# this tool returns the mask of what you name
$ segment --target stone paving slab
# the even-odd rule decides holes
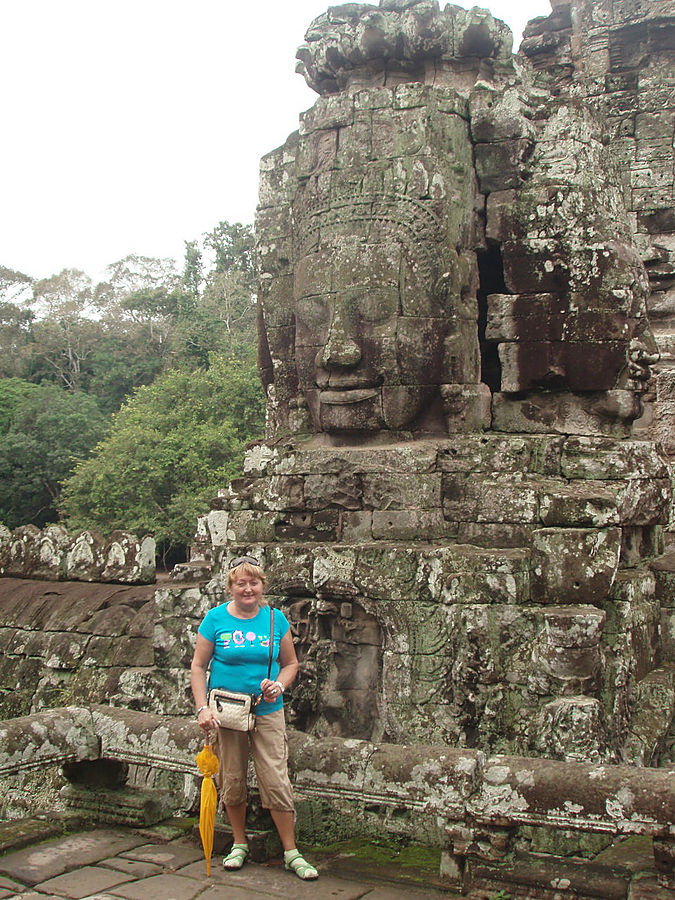
[[[153,876],[137,881],[118,886],[108,891],[116,897],[128,900],[173,900],[191,900],[203,891],[205,887],[203,883],[195,879],[172,873]]]
[[[222,867],[222,857],[215,857],[212,861],[210,878],[206,876],[203,864],[194,864],[181,870],[180,876],[194,878],[202,883],[202,887],[211,886],[205,893],[213,900],[224,897],[225,888],[229,899],[231,890],[244,891],[242,897],[278,898],[291,896],[294,900],[332,898],[339,900],[358,900],[364,896],[370,900],[373,890],[379,890],[379,886],[369,885],[327,874],[320,874],[319,880],[303,882],[291,872],[285,870],[282,865],[263,865],[247,862],[241,870],[226,872]],[[386,885],[386,892],[379,895],[380,900],[399,897],[404,898],[413,897],[414,893],[406,886],[401,886],[401,892],[397,894],[397,886]],[[435,893],[425,892],[419,898],[435,897]],[[239,893],[231,895],[240,897]]]
[[[281,860],[263,864],[248,862],[240,871],[226,872],[222,867],[222,854],[211,859],[211,873],[208,877],[201,848],[182,838],[167,842],[148,843],[148,837],[120,829],[85,833],[34,847],[32,852],[41,854],[27,861],[27,850],[18,851],[0,860],[7,869],[28,871],[32,878],[39,872],[37,890],[17,884],[4,876],[0,900],[196,900],[278,900],[282,898],[322,900],[446,900],[454,895],[436,889],[395,883],[362,880],[362,876],[350,872],[345,878],[334,860],[319,861],[320,878],[313,882],[303,882],[284,868]],[[64,864],[64,852],[67,856],[67,871],[53,875],[47,874]],[[93,855],[99,857],[93,866],[87,858]],[[73,842],[74,837],[91,839]]]
[[[152,863],[125,858],[123,855],[99,861],[98,865],[126,873],[135,878],[143,878],[151,875],[160,874],[163,870],[163,866]]]
[[[61,900],[63,899],[53,895],[40,893],[32,891],[28,891],[12,895],[12,900]]]
[[[202,849],[181,840],[163,844],[143,844],[120,854],[121,857],[132,860],[152,863],[166,869],[174,870],[204,858]]]
[[[46,881],[37,884],[36,888],[40,891],[44,891],[75,900],[81,900],[133,879],[132,875],[106,868],[95,866],[84,866],[68,873],[57,876]]]
[[[58,839],[10,853],[0,858],[0,872],[26,884],[31,886],[62,874],[67,871],[94,863],[144,843],[145,839],[129,831],[117,830],[99,830],[90,832],[85,832]]]

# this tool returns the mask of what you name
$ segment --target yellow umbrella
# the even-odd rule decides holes
[[[217,792],[212,777],[218,770],[219,766],[218,760],[208,742],[197,756],[196,761],[200,770],[204,776],[202,783],[201,790],[199,829],[206,861],[207,876],[210,876],[210,860],[213,848],[215,815],[217,803]]]

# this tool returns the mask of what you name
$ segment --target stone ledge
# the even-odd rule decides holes
[[[671,841],[675,836],[675,773],[669,770],[555,761],[546,759],[498,756],[487,759],[481,751],[425,745],[408,746],[338,738],[316,738],[298,731],[289,731],[290,766],[298,797],[337,801],[362,810],[368,807],[408,811],[418,821],[425,817],[449,823],[461,820],[501,827],[529,824],[568,830],[589,831],[619,835],[643,834]],[[24,769],[70,761],[105,758],[198,776],[195,757],[203,741],[192,718],[167,717],[95,705],[89,709],[74,707],[49,710],[0,723],[0,778]]]

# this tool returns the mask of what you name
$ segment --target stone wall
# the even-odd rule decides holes
[[[666,458],[649,442],[617,442],[610,439],[485,435],[365,449],[256,447],[247,453],[246,475],[221,496],[204,523],[216,569],[227,569],[228,558],[246,551],[257,555],[268,570],[270,595],[293,622],[302,675],[290,702],[293,723],[315,734],[405,742],[410,740],[570,759],[625,760],[643,764],[670,759],[668,732],[675,704],[671,643],[664,638],[672,629],[673,604],[668,573],[672,564],[664,557],[655,573],[650,560],[663,549],[663,526],[668,520],[671,489]],[[644,704],[650,693],[659,703]]]
[[[132,533],[116,531],[105,538],[96,532],[84,531],[71,536],[63,526],[51,525],[41,530],[32,525],[21,526],[11,531],[0,524],[0,576],[61,581],[65,580],[107,583],[146,584],[155,582],[155,540],[149,535],[140,540]]]
[[[622,191],[636,240],[649,277],[651,291],[648,303],[649,315],[661,356],[648,400],[645,418],[639,422],[640,433],[662,442],[671,457],[675,456],[673,395],[675,372],[674,342],[675,326],[675,193],[674,168],[675,100],[675,13],[669,0],[601,0],[556,0],[552,16],[529,23],[520,52],[554,91],[579,94],[602,115],[603,137],[619,171]]]

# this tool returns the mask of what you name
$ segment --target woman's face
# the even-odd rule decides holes
[[[230,585],[230,592],[237,608],[243,612],[250,612],[256,610],[260,605],[264,586],[262,580],[255,575],[242,572],[233,579]]]

